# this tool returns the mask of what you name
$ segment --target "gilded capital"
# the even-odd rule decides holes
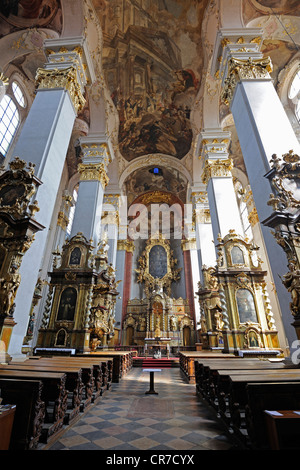
[[[184,239],[181,241],[181,245],[182,251],[188,251],[193,250],[197,248],[196,245],[196,239],[194,238],[190,238],[192,239]]]
[[[228,69],[227,76],[225,80],[221,97],[222,101],[229,106],[232,100],[237,83],[242,80],[270,79],[270,72],[272,72],[272,63],[270,57],[263,58],[257,59],[250,58],[246,59],[239,59],[232,57],[228,62]]]
[[[233,168],[233,163],[232,159],[226,159],[222,160],[218,159],[219,160],[206,160],[204,168],[202,175],[202,180],[204,184],[207,184],[208,182],[211,178],[220,177],[231,177],[232,175],[231,171]]]
[[[193,221],[194,225],[199,224],[206,224],[211,223],[210,209],[202,207],[201,209],[199,208],[194,210],[193,213]]]
[[[38,89],[49,89],[62,88],[66,89],[69,93],[74,106],[77,113],[84,107],[85,103],[85,99],[82,94],[80,85],[78,80],[76,67],[72,66],[66,68],[55,68],[51,69],[45,68],[38,68],[36,76],[36,85]]]
[[[109,182],[109,179],[106,172],[105,167],[103,163],[89,163],[85,164],[81,162],[78,166],[78,170],[80,177],[80,181],[100,181],[104,189],[105,188]]]

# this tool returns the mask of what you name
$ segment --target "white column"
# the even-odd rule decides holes
[[[197,256],[198,265],[199,265],[200,282],[203,283],[202,269],[203,265],[208,267],[216,265],[216,255],[214,241],[214,237],[211,222],[207,193],[203,185],[202,191],[193,191],[192,193],[193,209],[194,207],[193,217],[194,221],[196,238]]]
[[[125,269],[126,242],[124,240],[120,240],[117,244],[116,265],[116,281],[122,281],[118,285],[118,290],[119,294],[116,300],[115,318],[117,326],[121,328],[122,326],[121,321],[122,323],[122,303],[123,293],[124,277],[126,276]]]
[[[75,236],[79,231],[85,236],[87,240],[93,240],[95,251],[100,240],[101,228],[102,206],[105,188],[108,184],[107,167],[110,160],[110,152],[107,140],[104,135],[91,135],[89,136],[80,138],[80,142],[83,154],[81,162],[78,167],[80,178],[78,194],[70,237]]]
[[[270,215],[271,210],[267,203],[272,190],[269,183],[264,176],[270,169],[270,159],[274,153],[280,158],[291,150],[300,155],[300,145],[273,85],[271,76],[272,66],[270,58],[264,58],[259,48],[262,42],[262,31],[258,29],[245,29],[238,30],[219,30],[215,47],[212,73],[221,78],[223,89],[222,96],[223,100],[230,108],[234,119],[255,204],[260,222]],[[282,248],[278,246],[269,228],[261,224],[261,230],[273,275],[287,336],[291,344],[296,337],[295,330],[290,326],[289,309],[290,296],[279,278],[287,272],[287,259]]]
[[[207,191],[213,232],[215,244],[220,234],[222,238],[228,234],[230,230],[235,230],[236,234],[244,235],[240,214],[234,188],[231,171],[233,167],[232,160],[228,158],[229,154],[227,149],[230,141],[230,133],[217,130],[209,130],[201,133],[202,142],[201,153],[205,161],[202,177],[203,183],[207,185]]]
[[[114,268],[116,267],[117,247],[118,238],[119,232],[119,213],[120,197],[120,193],[111,192],[111,188],[108,186],[105,193],[103,202],[102,219],[102,230],[106,229],[108,243],[109,247],[108,254],[108,264],[112,264]]]
[[[82,93],[91,71],[82,64],[87,63],[83,38],[76,38],[63,41],[59,40],[46,41],[45,46],[48,62],[43,69],[39,69],[37,75],[37,93],[18,140],[16,144],[12,158],[18,156],[22,159],[35,165],[35,174],[42,182],[35,196],[39,206],[38,220],[46,229],[38,233],[34,242],[24,257],[20,268],[21,282],[15,300],[16,306],[14,317],[17,324],[14,328],[8,353],[13,356],[21,354],[22,341],[26,333],[27,323],[33,294],[42,262],[52,216],[74,122],[77,113],[82,107],[85,101]]]

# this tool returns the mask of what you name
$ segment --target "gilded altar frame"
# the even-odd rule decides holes
[[[160,234],[155,235],[147,240],[145,248],[138,260],[139,268],[135,270],[137,274],[137,282],[145,282],[145,292],[148,299],[153,291],[157,288],[166,290],[167,295],[171,296],[171,285],[172,281],[178,281],[181,269],[174,268],[178,261],[173,256],[173,251],[170,246],[170,242]],[[154,277],[151,273],[149,268],[150,266],[150,252],[154,246],[162,246],[166,253],[166,273],[161,277]]]

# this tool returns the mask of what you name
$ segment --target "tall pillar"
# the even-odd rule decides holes
[[[220,30],[217,36],[211,73],[221,79],[223,101],[229,106],[233,116],[258,216],[260,223],[270,215],[270,208],[267,204],[272,191],[269,183],[264,176],[270,169],[270,160],[274,153],[280,158],[291,150],[300,155],[300,145],[273,85],[271,75],[272,65],[269,57],[264,58],[260,50],[262,39],[262,29],[246,29],[234,30]],[[283,252],[277,244],[269,228],[261,225],[261,229],[272,272],[287,336],[290,343],[296,338],[295,330],[291,327],[288,313],[290,298],[280,279],[285,273],[287,266],[287,260]]]
[[[212,130],[201,133],[202,141],[201,153],[205,159],[205,163],[202,178],[203,183],[207,186],[207,191],[213,232],[215,243],[217,242],[218,236],[224,237],[233,229],[242,236],[244,235],[240,214],[233,183],[232,175],[231,171],[233,167],[232,161],[229,157],[228,146],[230,139],[230,133],[217,130]]]
[[[111,193],[109,189],[110,188],[106,188],[106,192],[104,195],[102,215],[102,228],[106,231],[109,248],[108,253],[108,263],[112,265],[116,269],[117,248],[119,231],[119,215],[120,193]]]
[[[55,204],[75,117],[82,108],[85,102],[83,95],[86,82],[94,79],[91,64],[85,42],[82,38],[71,38],[45,41],[45,50],[48,61],[43,69],[37,69],[37,88],[36,95],[15,147],[13,157],[18,156],[27,162],[32,162],[35,166],[35,174],[42,182],[35,196],[40,208],[38,220],[46,228],[37,235],[32,247],[24,257],[20,270],[21,282],[16,298],[15,320],[17,324],[14,329],[12,339],[10,343],[9,354],[13,356],[21,354],[22,342],[26,333],[28,316],[30,312],[32,298],[40,269],[47,240],[48,233]]]
[[[200,279],[201,284],[203,282],[202,267],[205,266],[209,267],[211,266],[215,266],[216,262],[216,254],[214,244],[214,240],[207,194],[203,184],[203,191],[196,191],[192,192],[193,214],[193,218],[195,229],[197,253],[199,267]]]
[[[185,277],[186,294],[189,301],[190,310],[190,314],[191,318],[194,322],[195,327],[200,318],[198,304],[198,302],[195,302],[195,293],[197,290],[197,285],[200,279],[199,276],[199,269],[197,261],[196,252],[196,239],[188,239],[186,240],[182,240],[181,244],[182,246]]]
[[[122,318],[121,322],[123,322],[127,312],[127,305],[130,298],[131,290],[132,268],[133,262],[134,242],[127,240],[119,240],[119,249],[123,247],[125,251],[125,259],[124,278],[123,287],[122,310]]]
[[[83,155],[78,167],[79,177],[80,177],[78,194],[71,233],[71,237],[75,236],[77,233],[81,232],[87,240],[92,240],[96,250],[100,240],[101,230],[102,207],[104,192],[109,180],[107,174],[107,166],[110,160],[110,152],[107,140],[104,135],[91,135],[89,136],[80,138],[80,142]]]
[[[118,285],[118,289],[119,295],[116,300],[116,311],[115,315],[116,321],[117,326],[122,327],[122,304],[124,285],[125,275],[126,277],[125,268],[125,262],[126,248],[124,240],[118,240],[117,245],[116,268],[116,282],[120,281]]]

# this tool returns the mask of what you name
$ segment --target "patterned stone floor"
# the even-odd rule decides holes
[[[164,369],[155,373],[155,390],[159,395],[146,395],[145,392],[149,390],[149,372],[145,372],[140,368],[134,368],[121,380],[120,384],[115,384],[72,425],[68,427],[59,435],[57,440],[45,446],[42,450],[130,450],[134,451],[179,450],[185,451],[208,450],[230,450],[234,448],[233,444],[227,438],[222,427],[216,420],[213,412],[197,397],[194,385],[187,384],[178,368]]]

